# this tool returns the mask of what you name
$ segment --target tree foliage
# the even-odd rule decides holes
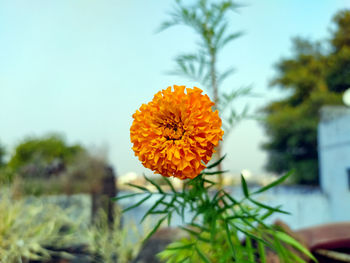
[[[34,175],[40,175],[51,165],[55,162],[59,162],[65,165],[70,164],[78,154],[85,150],[79,145],[68,145],[62,136],[56,135],[49,135],[41,138],[30,137],[26,139],[22,142],[16,147],[13,155],[8,163],[8,168],[15,172],[24,174],[34,172],[33,176]],[[26,169],[29,167],[33,167],[33,169]]]
[[[319,110],[324,105],[340,105],[342,94],[350,85],[350,10],[342,10],[333,17],[333,26],[330,39],[322,42],[313,42],[300,38],[293,38],[293,54],[291,58],[283,58],[276,65],[277,74],[271,81],[270,86],[276,86],[287,92],[288,96],[281,100],[270,103],[263,111],[267,114],[264,124],[269,140],[263,147],[269,154],[267,169],[273,172],[282,173],[294,168],[296,172],[296,182],[303,184],[318,184],[318,178],[317,128],[319,121]]]
[[[5,154],[5,150],[4,145],[3,147],[0,143],[0,168],[4,166],[5,164],[5,159],[4,161]]]

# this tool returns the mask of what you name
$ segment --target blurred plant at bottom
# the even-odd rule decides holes
[[[73,233],[77,231],[78,221],[73,224],[73,222],[62,209],[57,206],[51,205],[45,205],[37,203],[33,204],[27,204],[22,200],[11,200],[7,194],[0,195],[0,262],[25,262],[30,259],[36,260],[43,259],[41,260],[49,259],[54,251],[50,251],[47,247],[64,247],[70,244],[74,244],[78,242],[77,238]],[[64,255],[61,256],[68,256],[68,254]]]
[[[106,214],[101,210],[96,221],[87,232],[87,236],[89,241],[90,249],[93,253],[95,255],[94,262],[103,262],[110,263],[114,262],[123,263],[127,263],[137,256],[141,248],[142,244],[143,236],[142,232],[147,230],[149,223],[144,224],[145,229],[140,232],[136,225],[132,222],[129,221],[125,226],[121,227],[121,210],[116,209],[114,224],[112,226],[108,224],[108,219]]]
[[[10,199],[11,192],[3,189],[0,198],[0,262],[5,263],[30,262],[33,260],[41,262],[49,262],[53,257],[71,260],[75,258],[72,248],[77,247],[82,248],[83,252],[90,262],[113,262],[124,263],[129,262],[135,257],[139,250],[143,237],[136,229],[136,225],[129,221],[122,229],[120,226],[120,213],[117,209],[113,228],[109,227],[106,218],[103,212],[99,213],[99,221],[94,225],[88,224],[83,216],[76,218],[71,217],[75,208],[62,208],[58,205],[51,202],[45,202],[40,198],[33,198],[18,200]],[[129,238],[130,231],[132,231],[134,241]]]

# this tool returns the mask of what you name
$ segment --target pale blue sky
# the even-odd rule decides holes
[[[151,100],[155,92],[174,84],[196,85],[181,78],[162,74],[173,67],[172,60],[177,53],[194,50],[196,40],[192,31],[182,27],[176,27],[155,35],[156,28],[167,17],[166,12],[171,10],[173,0],[13,0],[0,0],[0,141],[10,149],[26,135],[42,135],[49,132],[59,132],[65,134],[69,142],[83,144],[87,146],[108,146],[109,159],[120,175],[132,171],[140,172],[145,171],[132,152],[129,137],[129,128],[132,122],[131,116],[140,105]],[[237,14],[231,13],[232,29],[245,31],[245,35],[228,46],[221,57],[221,66],[235,66],[237,73],[225,83],[224,90],[252,83],[255,92],[262,94],[262,98],[249,100],[251,108],[258,108],[282,94],[276,89],[272,91],[267,88],[267,84],[274,74],[273,65],[280,57],[290,55],[291,37],[296,36],[308,37],[314,40],[327,38],[331,18],[340,8],[350,7],[350,1],[342,0],[293,0],[250,0]],[[234,172],[247,168],[255,173],[262,173],[266,155],[259,148],[265,137],[261,126],[254,121],[246,121],[238,126],[226,141],[224,151],[229,154],[224,166]]]

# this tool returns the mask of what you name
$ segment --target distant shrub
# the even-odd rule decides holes
[[[48,135],[40,138],[31,137],[26,139],[16,147],[13,155],[7,164],[8,168],[24,177],[47,177],[53,174],[63,171],[66,165],[68,165],[72,163],[77,155],[85,151],[83,147],[79,145],[68,145],[62,136],[56,134],[52,135]]]

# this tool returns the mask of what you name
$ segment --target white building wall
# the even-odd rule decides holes
[[[322,109],[321,114],[321,121],[319,125],[318,134],[319,156],[320,178],[321,187],[329,201],[331,221],[350,221],[350,136],[350,109],[345,107],[336,106],[327,106]]]

